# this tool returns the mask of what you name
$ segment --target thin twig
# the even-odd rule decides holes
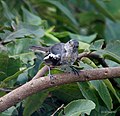
[[[57,110],[50,116],[53,116],[60,110],[64,107],[64,104],[61,105],[61,106],[57,108]]]
[[[13,89],[4,88],[0,88],[0,91],[7,92],[11,92],[12,90]]]

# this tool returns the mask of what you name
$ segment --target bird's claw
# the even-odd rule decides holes
[[[48,74],[48,75],[51,81],[52,80],[54,79],[54,76],[50,74]]]
[[[72,70],[72,71],[74,74],[79,76],[79,70],[72,66],[70,66]]]

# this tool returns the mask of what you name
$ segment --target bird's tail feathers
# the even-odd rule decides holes
[[[41,52],[45,53],[49,51],[50,48],[48,47],[36,46],[30,46],[30,50],[35,51]]]

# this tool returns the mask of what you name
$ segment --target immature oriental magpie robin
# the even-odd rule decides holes
[[[71,67],[77,59],[78,55],[78,51],[79,43],[77,40],[71,40],[66,43],[60,43],[54,44],[54,45],[49,47],[35,46],[31,46],[30,49],[34,50],[32,51],[37,51],[35,50],[42,52],[43,52],[47,55],[45,55],[43,61],[44,59],[44,61],[47,65],[58,66],[69,66],[73,69],[71,70],[76,71]]]

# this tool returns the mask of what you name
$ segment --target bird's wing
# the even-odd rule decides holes
[[[58,43],[52,46],[51,47],[49,50],[49,51],[45,57],[44,58],[45,63],[46,61],[46,64],[50,64],[56,66],[56,65],[60,65],[60,62],[63,51],[64,47],[64,43]]]
[[[49,52],[54,54],[57,55],[57,54],[61,55],[63,53],[64,47],[64,43],[59,43],[57,44],[56,44],[51,47]]]

